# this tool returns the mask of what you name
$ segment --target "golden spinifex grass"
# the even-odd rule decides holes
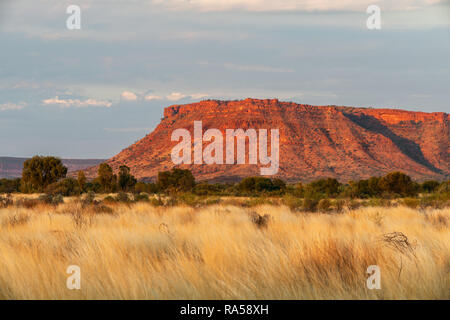
[[[100,214],[73,201],[55,207],[40,205],[33,208],[11,207],[0,209],[0,298],[5,299],[423,299],[450,299],[450,248],[449,209],[431,209],[421,212],[403,207],[389,208],[374,207],[345,212],[341,214],[293,213],[285,206],[262,206],[254,208],[244,208],[228,205],[216,205],[195,209],[186,207],[158,208],[142,202],[130,205],[114,204],[113,211]],[[381,290],[369,290],[366,286],[366,270],[369,265],[379,265],[381,272]],[[66,286],[68,265],[78,265],[81,269],[81,290],[69,290]]]

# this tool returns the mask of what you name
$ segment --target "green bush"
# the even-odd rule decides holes
[[[116,201],[118,202],[122,202],[127,203],[131,201],[129,195],[127,193],[123,192],[119,192],[115,198]]]
[[[327,212],[331,210],[331,203],[329,199],[325,198],[326,199],[321,199],[318,203],[317,207],[318,211],[323,212]]]
[[[36,156],[25,161],[23,167],[21,185],[21,190],[26,193],[41,192],[51,184],[56,182],[60,179],[65,177],[67,173],[67,169],[59,158],[51,157],[44,157]]]
[[[275,192],[279,194],[283,194],[286,188],[286,184],[282,180],[278,179],[274,179],[272,180],[268,178],[262,177],[249,177],[244,179],[237,185],[237,189],[243,194],[248,195],[258,195],[262,193],[273,193]]]
[[[411,208],[415,209],[419,207],[421,203],[421,200],[416,198],[405,198],[400,202],[404,205],[410,208]]]
[[[47,204],[56,205],[64,203],[64,200],[62,195],[60,194],[53,195],[49,194],[45,194],[38,197],[38,201],[39,201],[43,202]]]
[[[137,182],[136,178],[130,173],[130,169],[127,165],[123,165],[119,167],[118,180],[118,185],[121,191],[129,191],[134,190],[134,188]]]
[[[135,195],[134,200],[140,202],[138,201],[144,202],[148,202],[150,201],[149,196],[147,193],[142,192],[140,193]]]
[[[192,171],[175,168],[170,171],[159,172],[158,177],[157,184],[159,189],[163,191],[174,192],[185,192],[190,191],[194,188],[195,184],[195,179],[191,172]]]
[[[391,195],[406,197],[411,196],[416,196],[418,192],[417,185],[412,181],[410,177],[403,173],[399,172],[392,172],[382,177],[379,181],[378,185],[382,192],[385,192]]]
[[[293,195],[289,194],[283,197],[283,203],[290,208],[291,211],[297,211],[301,209],[303,205],[303,200]]]
[[[423,192],[430,193],[434,192],[439,188],[440,184],[439,182],[433,180],[429,180],[424,182],[421,184],[421,189]]]
[[[45,193],[52,195],[73,196],[79,195],[81,192],[78,181],[72,178],[67,178],[51,184],[46,187],[45,189]]]
[[[0,208],[5,208],[13,205],[13,201],[9,195],[5,196],[1,196],[0,194]]]
[[[303,211],[311,212],[315,212],[317,210],[318,202],[319,204],[319,199],[315,198],[305,198],[302,206]]]
[[[305,197],[310,198],[316,198],[335,197],[338,195],[341,184],[335,179],[331,178],[323,179],[314,181],[310,183],[306,186],[305,193]]]
[[[18,192],[20,191],[20,187],[21,179],[19,178],[15,179],[0,179],[0,193],[13,193]]]

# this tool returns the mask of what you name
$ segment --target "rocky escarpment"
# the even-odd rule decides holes
[[[277,176],[289,181],[308,181],[323,177],[335,177],[344,182],[384,174],[391,171],[400,170],[419,180],[432,179],[448,179],[450,175],[449,130],[449,115],[445,113],[430,113],[385,109],[375,109],[333,106],[316,106],[271,100],[246,99],[238,101],[226,101],[208,100],[197,103],[167,107],[164,111],[164,118],[153,132],[107,161],[116,171],[121,164],[129,166],[133,174],[140,179],[153,180],[159,172],[174,167],[170,154],[172,149],[178,142],[171,142],[171,134],[175,129],[184,128],[193,133],[193,121],[202,121],[204,131],[210,128],[217,128],[225,135],[225,129],[279,129],[280,136],[279,145],[280,162]],[[191,170],[198,180],[228,181],[259,174],[261,165],[252,165],[248,164],[222,165],[193,164],[180,166]],[[89,176],[95,176],[96,167],[86,170]],[[205,147],[210,142],[204,142]]]

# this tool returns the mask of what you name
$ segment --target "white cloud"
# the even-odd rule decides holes
[[[134,93],[130,91],[124,91],[123,93],[122,91],[121,98],[124,100],[130,101],[134,101],[138,100],[138,96]]]
[[[187,95],[186,95],[178,92],[175,92],[171,93],[172,94],[166,96],[166,99],[170,101],[177,101],[187,97]]]
[[[186,98],[192,99],[196,100],[205,98],[209,96],[209,95],[205,93],[201,93],[187,94],[179,92],[171,92],[173,93],[162,95],[161,93],[160,95],[156,94],[149,94],[144,96],[143,100],[147,101],[158,100],[162,100],[177,101]],[[124,93],[122,94],[122,98],[126,100],[140,100],[142,99],[142,95],[138,94],[135,94],[131,92],[127,92],[126,96],[129,98],[127,99],[124,98]]]
[[[177,101],[186,98],[192,99],[196,100],[205,98],[209,96],[208,94],[203,93],[185,94],[178,92],[172,92],[171,94],[166,96],[165,98],[170,101]]]
[[[0,104],[0,111],[15,110],[20,110],[26,107],[27,105],[28,104],[24,102],[16,103],[6,102],[8,103]]]
[[[385,10],[405,10],[418,9],[445,1],[445,0],[347,0],[276,0],[202,0],[154,0],[152,2],[164,8],[175,10],[223,11],[237,10],[246,11],[260,12],[279,11],[358,11],[365,10],[369,5],[374,4],[378,5]]]
[[[209,97],[209,95],[207,94],[200,93],[196,94],[191,94],[190,97],[195,100],[202,99]]]
[[[147,95],[143,98],[148,101],[155,100],[162,100],[163,98],[163,97],[156,95]]]
[[[111,107],[112,103],[108,101],[104,101],[100,100],[92,99],[81,100],[77,99],[61,99],[57,96],[54,98],[52,98],[41,101],[43,105],[54,105],[58,106],[62,108],[77,107]]]

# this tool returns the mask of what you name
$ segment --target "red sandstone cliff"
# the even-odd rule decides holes
[[[211,128],[218,128],[225,136],[225,129],[280,129],[280,166],[277,176],[289,181],[308,181],[323,177],[335,177],[344,182],[383,174],[396,170],[402,171],[419,180],[432,179],[446,179],[450,178],[449,125],[449,115],[445,113],[430,113],[385,109],[374,109],[328,106],[315,106],[269,100],[246,99],[239,101],[223,101],[209,100],[191,104],[169,106],[164,111],[164,118],[155,130],[108,161],[116,171],[121,164],[129,166],[136,177],[149,180],[154,179],[159,171],[170,169],[174,166],[170,156],[172,147],[178,142],[171,142],[171,132],[178,128],[188,129],[193,136],[193,121],[203,121],[203,131]],[[198,180],[236,180],[246,176],[259,174],[259,165],[203,165],[182,165],[191,170]],[[96,167],[87,170],[88,176],[95,176]],[[210,142],[204,142],[205,147]]]

